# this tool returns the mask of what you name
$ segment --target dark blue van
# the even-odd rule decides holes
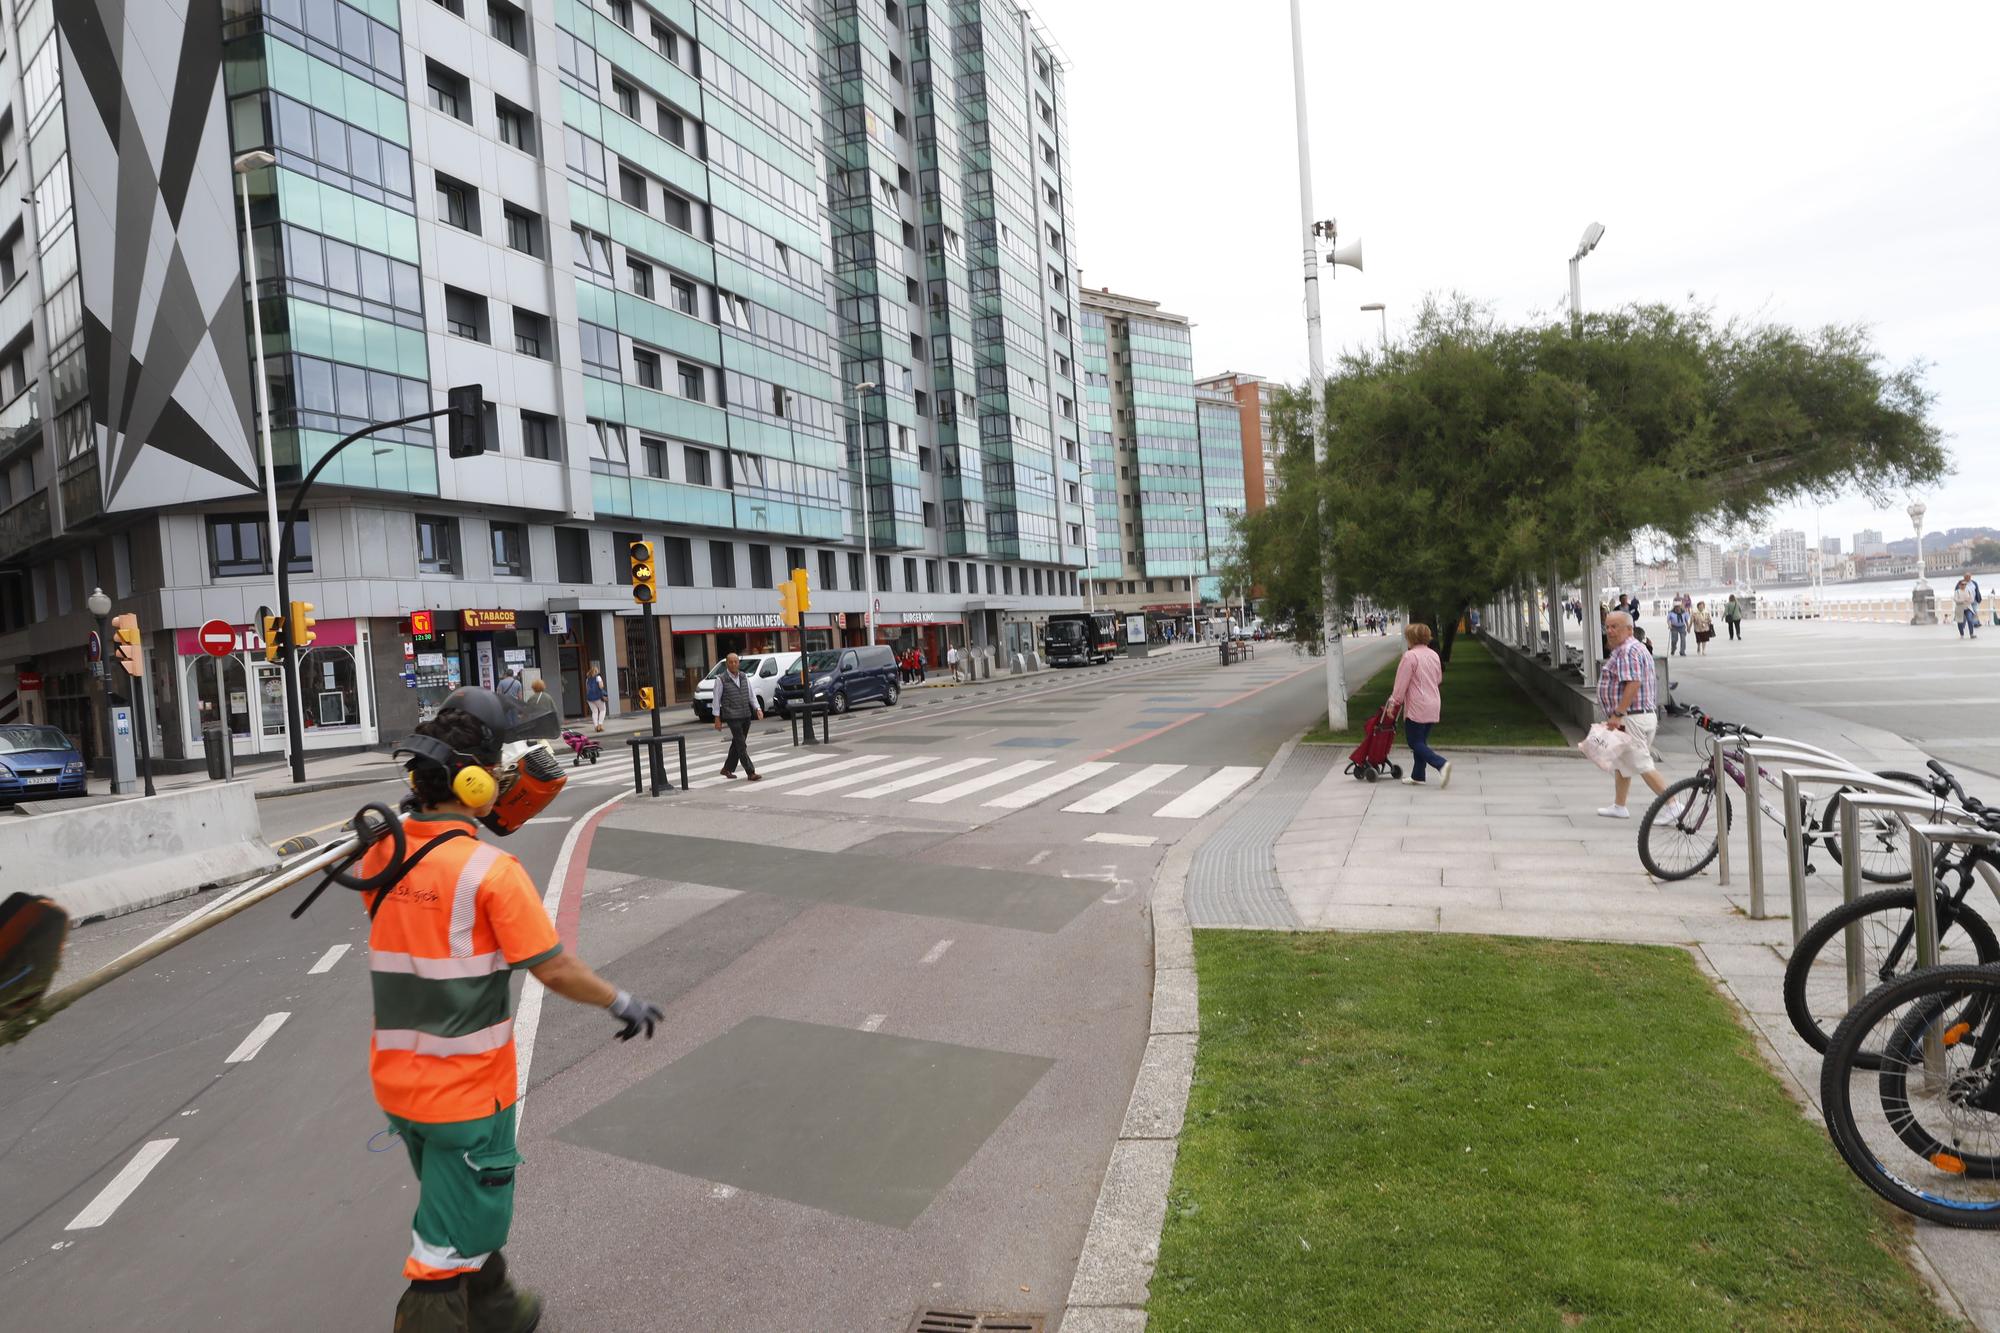
[[[844,713],[857,704],[878,701],[893,707],[900,696],[900,676],[894,652],[887,644],[814,651],[807,656],[806,684],[802,686],[796,668],[786,673],[777,691],[781,707],[786,708],[803,697],[815,703],[830,703],[835,713]]]

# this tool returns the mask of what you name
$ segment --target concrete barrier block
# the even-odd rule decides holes
[[[51,897],[79,923],[125,914],[270,871],[279,858],[262,840],[256,803],[248,781],[191,787],[148,797],[50,812],[0,825],[0,883]]]

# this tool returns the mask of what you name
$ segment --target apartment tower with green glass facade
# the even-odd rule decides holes
[[[301,667],[308,751],[392,741],[452,687],[522,670],[581,713],[583,673],[601,663],[619,707],[632,706],[656,649],[673,703],[724,653],[783,646],[775,584],[797,567],[812,578],[811,642],[861,642],[871,572],[877,638],[942,651],[1030,642],[1037,619],[1078,605],[1093,538],[1073,350],[1075,301],[1063,61],[1026,12],[1005,0],[922,5],[781,0],[64,0],[2,0],[0,172],[17,178],[0,210],[0,717],[47,718],[99,749],[83,600],[98,586],[145,627],[156,753],[170,762],[198,756],[203,723],[223,722],[242,756],[285,748],[285,682],[259,651],[256,608],[274,602],[255,373],[262,364],[279,500],[349,430],[442,406],[448,386],[482,385],[490,454],[449,460],[439,428],[407,426],[343,453],[311,492],[291,567],[292,596],[315,603],[320,635]],[[662,591],[654,643],[628,592],[626,546],[654,543]],[[237,628],[218,684],[195,630],[212,618]],[[260,344],[252,332],[240,222],[246,194]]]

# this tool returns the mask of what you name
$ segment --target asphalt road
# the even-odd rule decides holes
[[[1210,820],[1323,705],[1320,663],[1283,650],[1225,669],[1205,654],[916,694],[836,722],[833,747],[792,751],[781,725],[757,733],[765,782],[721,782],[715,733],[695,732],[695,791],[636,799],[611,753],[507,845],[550,892],[566,941],[617,983],[667,1006],[656,1041],[619,1045],[605,1016],[526,990],[517,1037],[529,1072],[513,1265],[551,1300],[550,1329],[901,1329],[929,1303],[1042,1313],[1059,1311],[1144,1042],[1150,1008],[1150,934],[1143,903],[1166,850]],[[0,1298],[13,1326],[60,1331],[147,1325],[164,1329],[346,1329],[387,1324],[417,1190],[368,1090],[365,922],[352,897],[334,888],[299,922],[285,914],[303,886],[212,931],[90,997],[0,1059]],[[186,910],[185,903],[79,930],[65,968],[102,962]],[[346,818],[372,787],[263,801],[272,834],[298,833]]]

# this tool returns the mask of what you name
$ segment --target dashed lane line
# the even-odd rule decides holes
[[[289,1011],[281,1011],[266,1015],[225,1059],[226,1064],[242,1063],[253,1059],[268,1041],[291,1016]]]
[[[94,1228],[104,1224],[179,1142],[178,1137],[148,1141],[91,1202],[68,1223],[65,1229],[71,1231]]]
[[[347,943],[340,943],[330,947],[309,970],[308,975],[315,975],[327,973],[349,950],[351,946]]]
[[[952,939],[943,939],[933,946],[919,962],[919,966],[926,966],[936,963],[946,952],[954,942]]]

